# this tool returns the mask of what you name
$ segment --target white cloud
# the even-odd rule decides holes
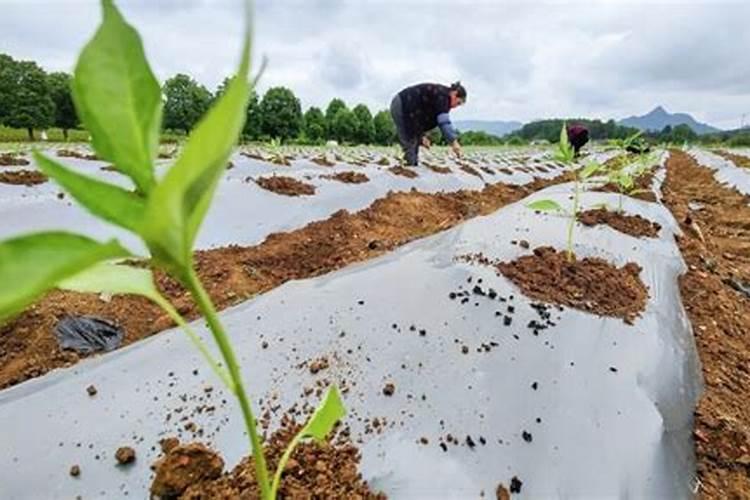
[[[750,40],[746,22],[750,17],[750,1],[671,1],[655,3],[620,0],[569,2],[383,0],[379,1],[330,0],[261,0],[257,1],[255,58],[266,53],[270,61],[259,90],[275,85],[289,85],[306,105],[325,106],[332,97],[341,96],[351,105],[364,101],[374,110],[386,108],[392,95],[407,84],[428,80],[448,83],[460,78],[470,92],[467,106],[456,111],[456,118],[511,119],[525,120],[560,115],[614,118],[645,112],[659,103],[672,111],[684,111],[720,126],[736,127],[742,114],[750,111],[750,60],[746,53]],[[124,13],[140,31],[158,77],[164,79],[178,72],[187,72],[212,89],[235,67],[242,29],[242,8],[240,0],[119,0]],[[50,70],[70,70],[80,47],[94,31],[100,14],[97,3],[90,0],[4,0],[0,20],[0,50],[18,58],[35,60]]]

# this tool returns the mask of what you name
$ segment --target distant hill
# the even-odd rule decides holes
[[[672,114],[668,112],[661,106],[658,106],[647,114],[642,116],[632,116],[619,121],[620,125],[632,127],[646,131],[661,131],[665,126],[669,125],[673,127],[678,125],[685,124],[689,126],[693,131],[700,135],[710,133],[719,132],[719,129],[709,125],[698,122],[691,115],[684,113],[678,113]]]
[[[512,121],[499,121],[477,120],[463,120],[459,121],[454,121],[453,124],[459,131],[463,132],[472,131],[483,132],[500,137],[517,130],[523,126],[522,122]]]

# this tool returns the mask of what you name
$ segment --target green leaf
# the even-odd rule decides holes
[[[109,262],[104,262],[95,265],[71,277],[61,281],[58,286],[63,289],[86,293],[130,294],[139,295],[152,299],[160,295],[154,283],[152,272],[147,269],[137,268],[126,265]]]
[[[128,256],[129,252],[115,240],[103,244],[80,235],[62,232],[47,232],[27,235],[0,242],[0,281],[3,285],[0,289],[0,322],[13,316],[60,282],[101,261],[115,258]]]
[[[103,20],[93,39],[85,46],[77,62],[72,87],[72,93],[79,117],[91,134],[93,147],[99,157],[114,163],[118,170],[131,177],[141,193],[149,193],[154,185],[153,162],[157,154],[161,123],[162,103],[160,86],[146,60],[141,40],[136,30],[127,23],[111,0],[102,0]]]
[[[322,402],[315,411],[305,426],[299,433],[303,437],[311,437],[322,441],[333,428],[337,421],[343,418],[346,412],[338,390],[336,386],[330,386]]]
[[[72,171],[55,161],[36,151],[33,154],[37,164],[44,173],[53,178],[81,204],[96,216],[129,230],[136,233],[145,211],[145,201],[138,195],[119,187]]]
[[[233,78],[220,98],[195,128],[185,144],[180,157],[154,190],[149,200],[145,221],[141,232],[155,258],[172,270],[187,267],[191,261],[191,250],[200,225],[207,211],[219,180],[225,171],[227,162],[241,132],[245,120],[250,88],[247,78],[250,61],[250,37],[249,29],[245,40],[238,74]]]
[[[553,200],[548,200],[539,200],[526,204],[527,208],[538,211],[545,212],[563,212],[564,210],[560,204]]]
[[[309,437],[322,441],[333,428],[336,423],[345,416],[346,412],[338,390],[335,386],[330,386],[322,402],[315,411],[307,423],[292,440],[279,461],[273,481],[271,498],[276,498],[276,493],[280,484],[281,476],[291,455],[296,447],[302,439]]]
[[[590,163],[580,171],[579,177],[584,180],[589,178],[592,175],[601,169],[603,169],[601,165],[595,162]]]

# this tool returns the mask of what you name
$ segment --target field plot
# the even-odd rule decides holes
[[[740,169],[717,155],[702,150],[658,152],[645,162],[607,150],[590,154],[605,166],[582,183],[574,204],[570,170],[542,149],[478,150],[457,161],[440,150],[426,156],[424,165],[399,174],[394,149],[244,148],[233,155],[198,241],[197,264],[236,348],[266,435],[283,441],[291,420],[304,421],[332,382],[339,386],[348,412],[337,432],[338,451],[326,454],[302,447],[290,472],[327,485],[337,467],[357,467],[370,490],[395,498],[491,498],[499,488],[530,497],[689,497],[698,489],[712,497],[729,483],[742,492],[742,454],[745,411],[730,392],[713,392],[719,359],[693,330],[699,317],[747,304],[741,292],[747,256],[734,248],[736,280],[719,306],[705,300],[696,308],[685,280],[693,279],[697,257],[689,248],[718,234],[699,218],[713,210],[710,200],[691,199],[681,181],[685,162],[742,198],[743,185],[720,173]],[[0,419],[7,451],[0,459],[4,497],[26,498],[29,476],[39,479],[33,490],[45,497],[148,496],[148,491],[176,492],[160,471],[155,484],[150,466],[179,439],[183,443],[202,442],[219,451],[228,472],[248,454],[243,424],[231,396],[171,319],[141,298],[53,292],[0,331]],[[113,234],[139,252],[139,243],[75,206],[50,180],[30,185],[0,184],[1,237],[62,226],[99,238]],[[122,348],[96,357],[59,348],[54,331],[67,315],[99,316],[123,328]],[[222,478],[217,456],[204,463],[204,480],[186,493],[240,495],[246,466]],[[129,187],[128,180],[83,149],[63,152],[75,170]],[[164,275],[156,276],[160,289],[189,318],[198,314],[184,290]],[[10,153],[0,172],[38,172],[29,155]],[[634,172],[636,190],[615,183],[617,172]],[[541,199],[561,207],[558,213],[533,209]],[[576,210],[578,221],[570,238],[566,213]],[[192,326],[207,343],[210,335],[199,319]],[[737,365],[747,360],[747,346],[738,345]],[[707,394],[701,399],[703,374],[707,374]],[[725,443],[717,458],[713,443]]]

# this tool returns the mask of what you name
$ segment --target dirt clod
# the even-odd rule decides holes
[[[392,396],[395,392],[395,384],[390,382],[385,384],[382,391],[384,395],[388,396]]]
[[[510,500],[510,494],[507,488],[501,483],[497,485],[496,494],[496,499],[499,500]]]
[[[75,477],[79,477],[81,472],[80,466],[78,465],[72,465],[69,471],[70,476]]]
[[[586,226],[593,226],[601,224],[607,225],[620,232],[636,237],[645,237],[654,238],[658,236],[661,227],[658,223],[652,222],[638,215],[629,215],[607,210],[603,208],[584,211],[579,214],[579,221]]]
[[[87,392],[89,396],[93,396],[92,397],[96,395],[98,391],[94,385],[89,385],[86,389]]]
[[[224,461],[219,455],[202,444],[196,443],[177,446],[169,450],[165,456],[155,463],[156,474],[151,486],[151,494],[157,497],[172,498],[180,496],[189,486],[197,484],[202,481],[216,479],[221,476],[224,466]]]
[[[521,487],[522,489],[523,482],[520,480],[515,476],[511,479],[510,488],[510,492],[513,493],[517,494],[521,492]]]
[[[128,446],[124,446],[117,449],[115,455],[118,465],[127,465],[133,463],[136,459],[136,454],[133,448]]]

